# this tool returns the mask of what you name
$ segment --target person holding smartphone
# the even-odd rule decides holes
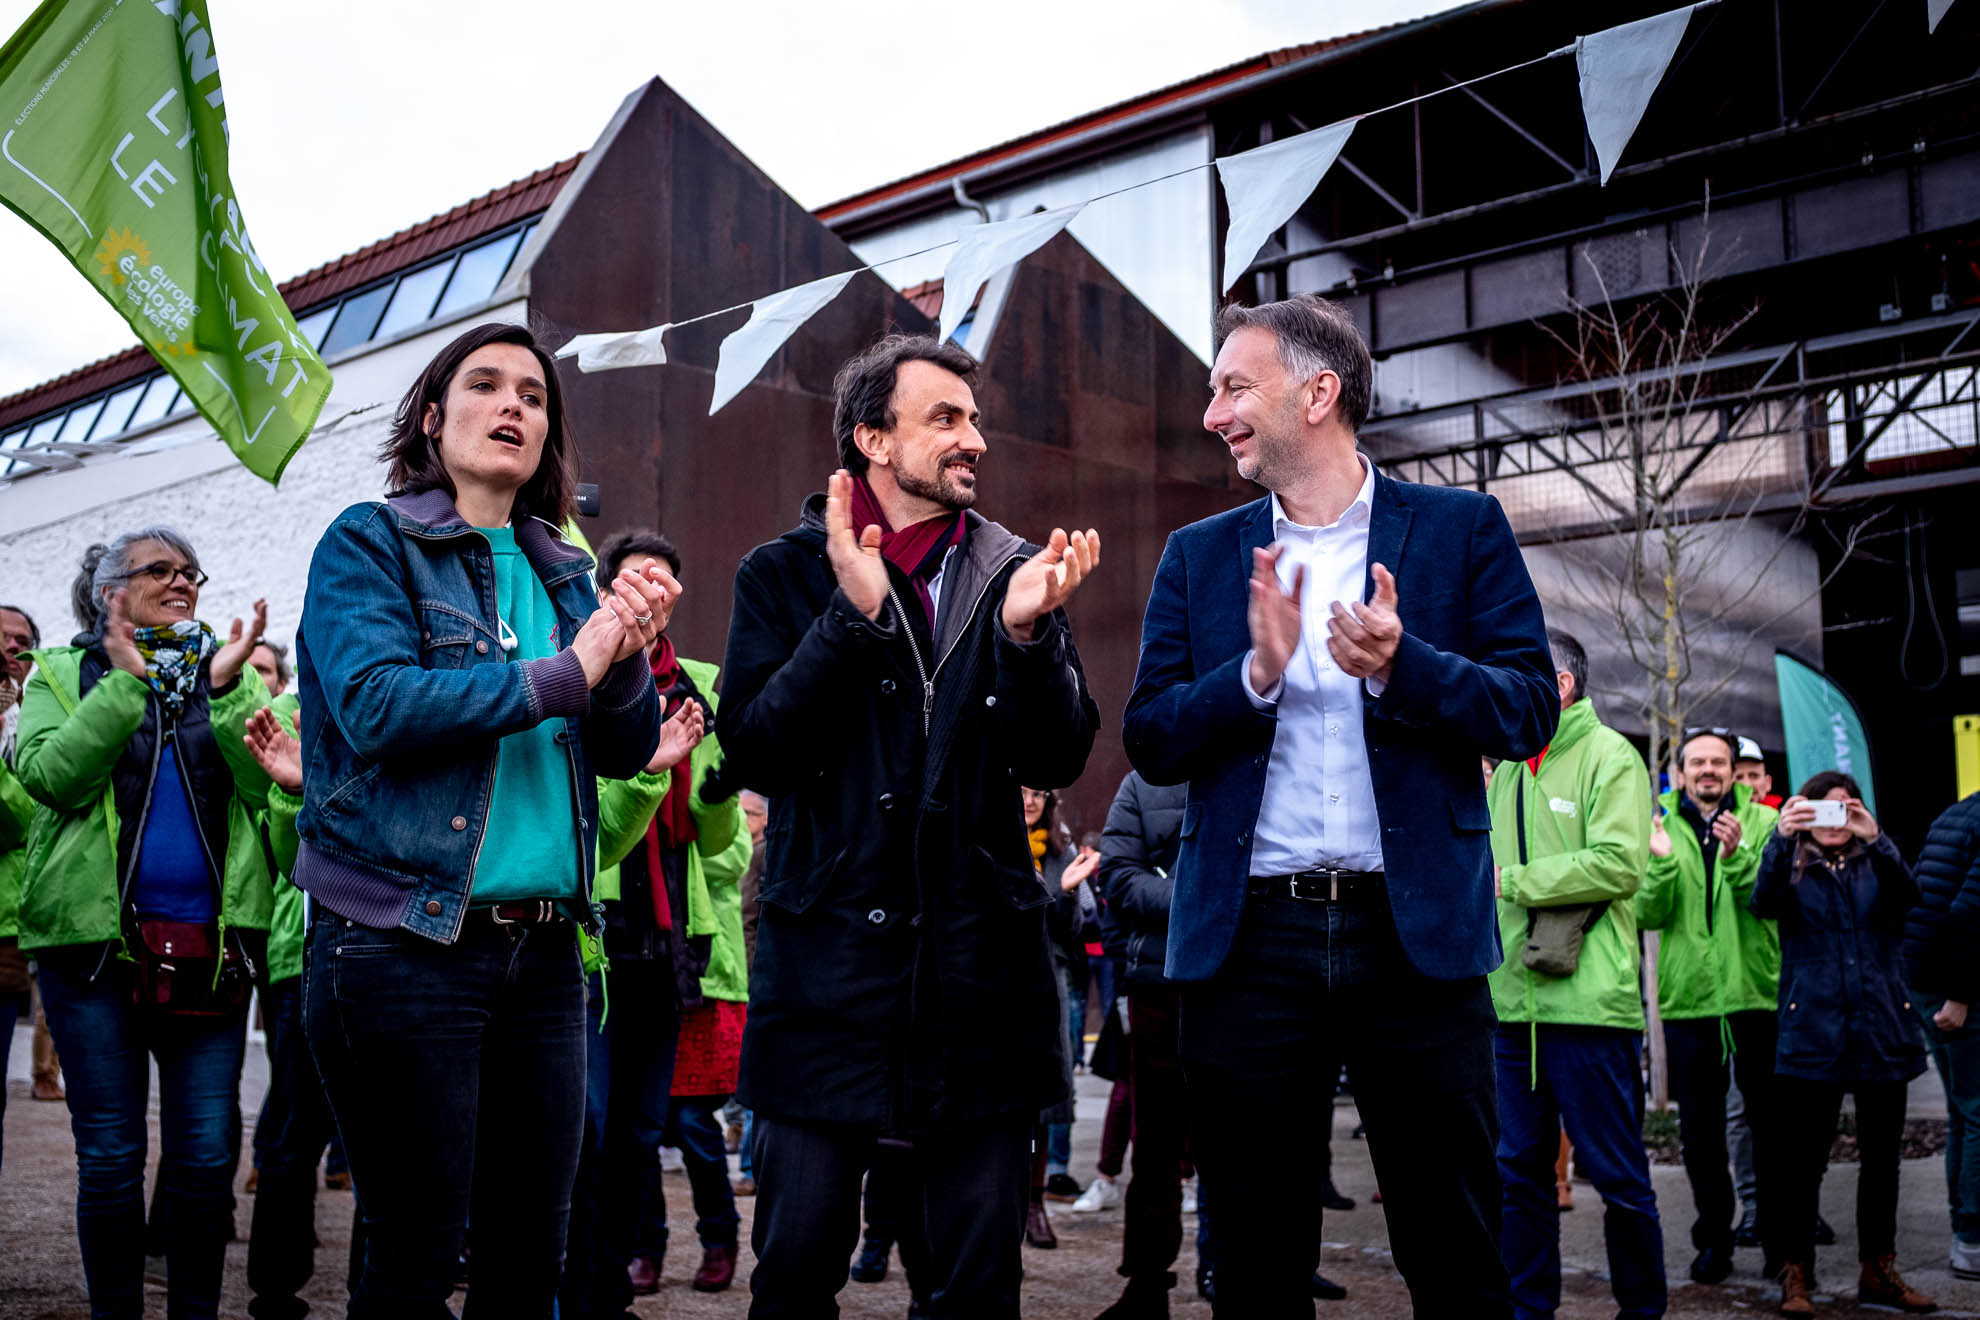
[[[1860,1158],[1857,1203],[1860,1305],[1881,1305],[1912,1313],[1931,1312],[1936,1303],[1908,1286],[1894,1267],[1899,1171],[1908,1082],[1925,1070],[1925,1053],[1904,981],[1898,953],[1907,916],[1920,894],[1904,858],[1867,809],[1856,781],[1839,771],[1823,771],[1783,804],[1774,832],[1765,845],[1749,905],[1755,914],[1778,922],[1782,953],[1774,1098],[1778,1124],[1777,1180],[1761,1225],[1769,1257],[1782,1263],[1782,1316],[1812,1316],[1815,1201],[1845,1091],[1854,1096]]]

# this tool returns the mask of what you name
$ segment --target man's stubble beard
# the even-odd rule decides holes
[[[895,467],[896,484],[903,493],[931,501],[952,512],[961,512],[974,506],[977,491],[973,488],[966,490],[951,480],[947,471],[948,458],[944,458],[935,479],[929,480],[908,471],[903,464],[896,462]]]

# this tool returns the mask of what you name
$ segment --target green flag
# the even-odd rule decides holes
[[[273,484],[312,428],[332,385],[328,369],[302,334],[251,244],[229,177],[227,122],[206,0],[46,0],[0,51],[0,199],[55,243],[125,318],[244,464]]]
[[[1861,788],[1864,805],[1875,815],[1876,805],[1870,749],[1860,715],[1851,699],[1826,673],[1786,651],[1776,651],[1775,662],[1790,781],[1785,797],[1814,774],[1833,769],[1853,777]]]

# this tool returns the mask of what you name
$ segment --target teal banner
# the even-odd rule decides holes
[[[1859,712],[1850,697],[1824,672],[1786,651],[1776,651],[1775,662],[1790,784],[1781,790],[1784,797],[1790,795],[1811,776],[1826,770],[1838,770],[1853,777],[1862,789],[1863,801],[1874,817],[1877,811],[1869,744]]]

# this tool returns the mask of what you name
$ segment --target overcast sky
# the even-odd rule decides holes
[[[588,147],[625,94],[652,75],[667,81],[794,197],[811,207],[1267,50],[1420,16],[1453,6],[1456,0],[1014,0],[994,6],[935,5],[925,0],[555,0],[347,0],[331,6],[265,0],[208,0],[229,113],[233,179],[257,249],[282,280]],[[61,254],[12,213],[0,208],[0,397],[130,345],[131,331]],[[33,0],[0,0],[0,34],[11,34],[35,8]]]

